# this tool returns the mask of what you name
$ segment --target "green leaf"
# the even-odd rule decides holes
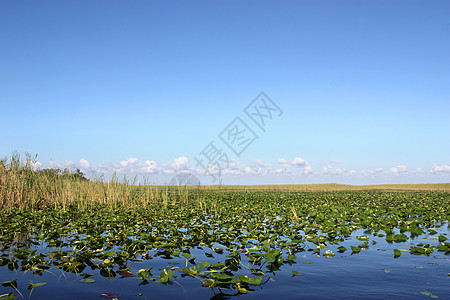
[[[212,268],[220,268],[224,266],[225,264],[222,262],[217,262],[219,263],[214,263],[209,266]]]
[[[416,254],[424,254],[426,252],[425,249],[419,247],[411,246],[410,248],[410,252]]]
[[[163,269],[160,275],[160,277],[162,280],[166,280],[166,281],[170,280],[173,276],[173,270],[171,269],[166,269],[168,268],[164,269]]]
[[[292,276],[300,276],[305,274],[303,273],[301,273],[297,271],[292,271]]]
[[[195,277],[196,276],[198,272],[195,267],[194,265],[193,267],[189,268],[183,268],[183,269],[179,271],[182,272],[192,277]]]
[[[394,236],[394,242],[398,243],[403,242],[405,242],[409,239],[408,238],[405,234],[397,234],[395,235]]]
[[[230,280],[232,277],[224,273],[211,273],[211,278],[219,280]]]
[[[394,256],[397,257],[401,256],[402,254],[400,250],[396,249],[392,250],[394,251]]]
[[[13,293],[11,292],[8,294],[0,295],[0,299],[5,300],[11,300],[19,298]]]
[[[351,246],[352,252],[353,253],[359,253],[361,250],[362,249],[356,246],[355,248],[355,246]]]
[[[262,277],[258,277],[254,278],[250,278],[248,279],[248,283],[252,285],[260,285],[262,280]]]
[[[28,283],[31,288],[33,288],[43,286],[47,284],[47,282],[39,282],[35,283],[29,282],[31,283]]]
[[[426,291],[422,291],[421,294],[425,295],[432,298],[438,298],[438,296],[434,295],[431,293]]]
[[[242,287],[238,287],[238,292],[242,294],[250,293],[252,292]]]
[[[338,249],[338,252],[342,253],[346,251],[348,249],[343,246],[340,246],[336,249]]]
[[[392,271],[390,269],[386,268],[382,268],[382,269],[385,273],[389,273]]]
[[[386,242],[391,243],[394,241],[394,235],[391,233],[390,233],[386,235]]]
[[[204,262],[200,263],[198,266],[198,268],[199,270],[206,267],[211,263],[207,261]]]
[[[280,250],[275,249],[271,249],[273,250],[268,251],[265,256],[266,262],[271,263],[275,262],[277,258],[280,254]]]
[[[258,246],[256,245],[250,248],[247,249],[251,252],[253,252],[258,251],[262,249]]]
[[[95,282],[95,280],[90,278],[84,278],[80,280],[80,282],[87,283],[91,283]]]
[[[15,289],[17,289],[17,279],[10,281],[6,281],[2,283],[2,286],[7,287],[11,287]]]
[[[357,237],[358,240],[363,241],[368,241],[369,239],[369,237],[364,235]]]
[[[210,287],[214,284],[214,280],[210,279],[206,279],[202,281],[202,286],[205,287]]]

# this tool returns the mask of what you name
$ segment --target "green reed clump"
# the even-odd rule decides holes
[[[136,179],[130,180],[125,177],[120,181],[115,174],[109,182],[104,182],[99,179],[89,181],[79,169],[75,171],[55,169],[37,169],[37,158],[26,154],[26,159],[22,160],[19,154],[14,153],[9,160],[5,158],[0,161],[0,210],[9,209],[30,210],[41,209],[47,207],[52,207],[65,209],[68,205],[84,209],[92,208],[98,204],[105,204],[113,208],[122,206],[133,207],[145,207],[152,205],[166,207],[170,200],[171,205],[187,200],[186,193],[169,193],[167,187],[160,187],[156,185],[136,184]]]

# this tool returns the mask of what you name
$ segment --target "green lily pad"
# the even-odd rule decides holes
[[[224,273],[211,273],[211,278],[218,280],[230,280],[232,277]]]
[[[438,298],[438,296],[434,295],[431,293],[427,291],[421,291],[423,292],[419,292],[422,294],[432,298]]]
[[[276,249],[271,249],[273,250],[268,251],[265,256],[266,262],[271,263],[275,262],[276,261],[278,256],[279,256],[281,252],[280,251]]]
[[[15,279],[11,281],[6,281],[2,283],[2,286],[7,287],[11,287],[15,289],[17,289],[17,279]]]
[[[359,253],[361,250],[361,248],[356,246],[351,246],[352,252],[353,253]]]
[[[201,269],[207,267],[210,263],[208,261],[204,261],[206,262],[203,262],[198,265],[198,269]]]
[[[29,285],[29,289],[32,288],[34,288],[43,286],[47,284],[47,282],[41,282],[33,283],[32,282],[28,283]]]
[[[292,276],[300,276],[305,274],[303,273],[301,273],[297,271],[292,271]]]
[[[165,269],[164,268],[160,274],[160,277],[162,281],[166,281],[170,280],[173,276],[174,273],[172,269],[168,268]]]

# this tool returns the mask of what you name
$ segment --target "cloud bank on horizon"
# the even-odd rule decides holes
[[[434,182],[448,182],[450,177],[450,165],[434,163],[429,169],[423,170],[422,168],[410,169],[405,165],[399,165],[387,169],[381,168],[356,170],[340,167],[336,167],[342,162],[332,159],[314,169],[304,158],[296,157],[291,160],[284,158],[277,159],[275,163],[268,163],[258,159],[245,164],[233,159],[219,169],[213,166],[207,171],[189,163],[187,156],[180,156],[172,161],[161,163],[151,160],[140,161],[136,158],[128,158],[117,163],[92,165],[85,159],[81,159],[76,163],[72,161],[66,161],[59,163],[52,160],[46,163],[34,162],[34,169],[54,168],[75,170],[79,169],[89,177],[108,179],[115,175],[119,178],[123,177],[152,178],[161,183],[168,182],[168,179],[176,175],[189,173],[204,179],[201,184],[215,184],[219,183],[212,178],[220,172],[225,184],[248,184],[252,182],[249,178],[268,178],[272,181],[277,178],[282,182],[289,178],[296,183],[323,183],[327,178],[331,182],[347,182],[352,181],[358,183],[373,183],[375,178],[381,182],[385,180],[394,183],[398,183],[394,180],[401,178],[408,180],[412,178],[420,179],[415,183]],[[371,181],[363,181],[367,178]]]

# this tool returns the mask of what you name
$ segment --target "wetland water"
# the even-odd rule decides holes
[[[400,193],[260,193],[230,192],[222,195],[210,194],[209,199],[200,204],[196,196],[191,204],[133,209],[114,209],[110,207],[99,207],[92,209],[69,208],[64,211],[50,209],[31,212],[3,212],[1,218],[0,296],[13,298],[52,299],[104,299],[108,298],[131,299],[225,299],[237,296],[249,299],[356,299],[401,299],[450,298],[450,271],[448,233],[448,193]]]

